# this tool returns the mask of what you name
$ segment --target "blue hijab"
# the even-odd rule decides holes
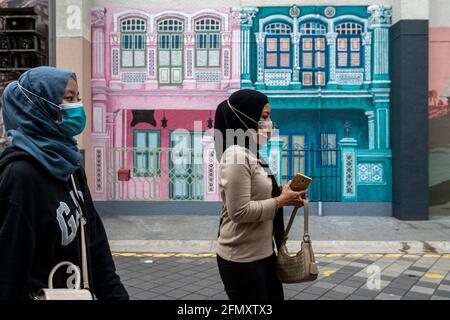
[[[4,124],[8,135],[12,138],[11,145],[21,149],[27,152],[43,165],[46,170],[58,180],[68,181],[70,177],[80,166],[81,155],[75,139],[64,134],[56,122],[59,110],[56,106],[62,103],[66,87],[70,79],[76,80],[76,74],[51,67],[38,67],[24,73],[18,80],[9,84],[3,92],[3,112]]]

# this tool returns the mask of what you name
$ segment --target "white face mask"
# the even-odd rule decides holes
[[[249,129],[245,122],[242,119],[237,113],[237,112],[241,114],[250,120],[258,125],[258,134],[260,138],[259,141],[265,140],[264,141],[266,142],[262,144],[267,144],[270,139],[268,139],[269,133],[272,139],[273,137],[273,122],[270,120],[262,120],[258,121],[258,122],[251,118],[249,116],[235,108],[231,105],[229,99],[227,102],[230,108],[236,116],[244,125],[249,131],[254,131],[250,129]]]

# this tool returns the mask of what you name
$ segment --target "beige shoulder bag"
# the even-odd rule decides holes
[[[42,289],[38,295],[36,300],[93,300],[93,297],[89,289],[89,282],[87,264],[86,242],[84,226],[84,217],[82,209],[78,201],[82,201],[79,196],[75,181],[72,174],[71,179],[72,184],[75,194],[74,202],[80,214],[80,221],[81,229],[80,227],[81,247],[82,264],[83,286],[84,287],[80,288],[81,278],[80,272],[77,266],[70,262],[62,262],[56,265],[51,271],[48,280],[48,289]],[[53,277],[56,271],[63,266],[72,266],[75,271],[75,289],[53,289]]]
[[[287,248],[287,244],[288,236],[298,210],[298,207],[294,208],[290,219],[279,251],[277,255],[277,270],[278,276],[282,283],[298,283],[312,281],[316,280],[319,273],[317,264],[315,260],[314,254],[309,234],[309,204],[308,200],[304,200],[304,233],[303,240],[301,244],[301,249],[295,256],[291,256]]]

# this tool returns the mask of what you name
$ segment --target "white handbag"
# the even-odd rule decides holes
[[[71,176],[71,182],[77,199],[73,199],[75,204],[80,213],[80,221],[81,229],[80,227],[81,246],[83,285],[81,289],[81,277],[79,268],[72,263],[67,261],[59,263],[52,269],[48,278],[48,289],[41,289],[35,300],[93,300],[93,296],[89,289],[89,282],[87,266],[86,241],[85,237],[83,212],[78,202],[83,200],[79,196],[75,181],[72,174]],[[56,271],[63,266],[72,266],[75,271],[75,289],[53,289],[53,278]]]
[[[80,289],[81,277],[79,269],[73,263],[65,261],[58,264],[53,268],[49,276],[48,281],[48,289],[42,289],[38,295],[37,300],[93,300],[91,292],[87,289]],[[53,289],[53,277],[56,271],[63,266],[72,266],[75,271],[75,289]]]

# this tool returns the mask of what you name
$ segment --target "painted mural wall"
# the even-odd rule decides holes
[[[450,95],[450,26],[434,26],[430,28],[430,73],[429,98],[430,150],[429,154],[430,168],[430,213],[434,215],[450,215],[450,111],[449,107]]]
[[[216,163],[214,163],[213,140],[203,139],[204,132],[212,128],[216,106],[240,87],[240,9],[227,7],[210,9],[202,8],[179,10],[148,8],[131,9],[116,7],[96,8],[92,13],[92,53],[93,159],[95,175],[94,190],[96,200],[218,200]]]
[[[233,7],[188,9],[103,7],[93,8],[91,16],[92,46],[92,161],[94,170],[93,193],[96,200],[192,200],[219,201],[218,170],[211,136],[204,134],[213,127],[214,112],[218,104],[239,88],[254,88],[262,91],[270,97],[274,121],[278,123],[280,137],[262,150],[280,181],[285,181],[298,171],[311,175],[316,183],[310,195],[316,201],[343,202],[391,202],[392,185],[389,114],[390,110],[389,30],[391,25],[392,9],[390,5],[354,6],[314,6],[289,5],[276,7]]]

